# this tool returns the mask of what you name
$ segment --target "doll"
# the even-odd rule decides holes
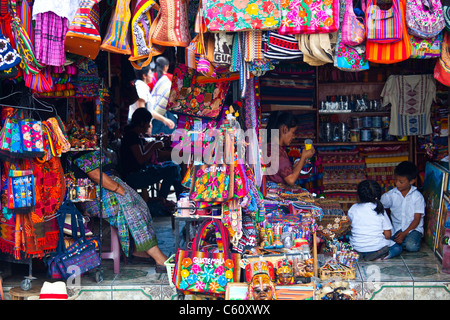
[[[284,285],[294,284],[293,268],[292,261],[285,258],[283,259],[278,260],[277,265],[277,269],[276,273],[277,277],[277,284]]]

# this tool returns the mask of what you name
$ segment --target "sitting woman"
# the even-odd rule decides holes
[[[112,167],[110,161],[105,157],[101,160],[99,151],[89,151],[87,152],[79,152],[69,157],[72,169],[76,177],[87,177],[96,184],[100,186],[100,177],[102,177],[103,194],[102,195],[102,217],[108,221],[110,225],[118,229],[119,240],[123,251],[127,257],[129,257],[132,240],[134,240],[134,251],[131,256],[146,257],[152,257],[156,262],[156,272],[161,273],[165,272],[166,268],[164,264],[168,257],[162,252],[158,246],[155,232],[152,225],[152,217],[146,203],[144,202],[139,194],[119,178],[113,175],[110,171]],[[90,216],[100,217],[100,201],[80,202],[81,210]],[[99,189],[97,189],[97,199],[99,196]],[[103,173],[99,168],[103,168]]]
[[[146,142],[143,135],[151,129],[152,114],[146,108],[141,108],[134,111],[130,124],[126,127],[122,141],[120,150],[122,169],[122,174],[125,181],[134,189],[146,189],[154,183],[162,182],[158,192],[158,199],[171,210],[175,208],[175,203],[167,200],[171,186],[175,189],[177,199],[184,189],[181,183],[182,179],[180,166],[172,161],[165,161],[161,163],[158,162],[158,151],[165,145],[160,141]]]
[[[291,113],[285,112],[275,112],[271,114],[268,122],[267,129],[268,134],[269,156],[278,148],[279,156],[279,161],[275,163],[271,163],[272,167],[278,165],[276,172],[266,177],[268,181],[270,181],[283,184],[294,185],[296,181],[301,173],[302,169],[309,159],[314,155],[315,151],[313,146],[308,150],[304,149],[301,154],[301,157],[292,164],[285,149],[285,148],[291,144],[297,129],[297,123],[295,118]],[[272,136],[271,130],[275,129],[278,130],[279,135]]]

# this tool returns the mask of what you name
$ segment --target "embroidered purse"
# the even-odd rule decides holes
[[[441,51],[443,36],[442,31],[438,36],[430,38],[425,38],[427,39],[417,37],[410,34],[409,36],[410,38],[412,52],[410,58],[418,59],[422,59],[439,58],[441,55]]]
[[[327,33],[336,32],[339,27],[339,0],[318,0],[314,1],[296,0],[287,0],[281,2],[281,25],[278,31],[281,34],[294,34]]]
[[[215,119],[220,115],[226,95],[230,85],[231,79],[225,76],[210,80],[200,81],[200,74],[194,69],[189,68],[185,65],[181,64],[177,64],[173,72],[172,87],[166,109],[168,111],[191,116]]]
[[[192,183],[189,195],[189,199],[193,201],[220,202],[224,202],[232,198],[234,194],[234,164],[214,164],[208,165],[195,165],[193,172],[193,183]]]
[[[429,38],[437,36],[445,27],[445,22],[443,14],[441,0],[408,0],[406,7],[406,21],[409,34],[424,38]]]
[[[212,219],[210,220],[205,220],[200,226],[196,235],[193,240],[192,245],[190,250],[185,250],[179,249],[176,255],[175,266],[173,276],[173,282],[176,288],[187,294],[197,293],[218,296],[224,296],[226,289],[228,283],[238,282],[240,279],[240,254],[231,252],[229,248],[229,235],[227,230],[219,219]],[[208,251],[205,240],[208,236],[216,241],[219,252]]]
[[[383,10],[376,4],[376,0],[368,0],[368,1],[365,19],[366,25],[366,34],[367,40],[371,42],[384,43],[399,42],[402,38],[403,26],[402,19],[404,16],[400,7],[400,0],[393,0],[391,8],[387,10]]]
[[[340,42],[336,50],[336,67],[344,71],[348,71],[357,72],[367,70],[369,69],[369,64],[365,57],[365,50],[364,46],[355,46],[357,47],[348,46]]]
[[[19,64],[21,62],[21,58],[17,51],[12,47],[10,42],[9,39],[4,36],[0,29],[0,71],[4,71],[12,68]]]
[[[99,23],[100,19],[99,12],[99,4],[100,0],[80,0],[78,9],[75,14],[74,18],[70,24],[64,40],[65,51],[93,59],[97,58],[101,43],[101,38],[99,32]]]
[[[218,32],[222,31],[231,32],[258,30],[277,30],[280,26],[280,6],[279,1],[273,0],[206,0],[204,3],[204,20],[207,30],[211,32]]]
[[[362,43],[365,39],[365,28],[364,23],[360,22],[354,12],[353,7],[353,0],[347,0],[346,7],[343,19],[342,28],[342,35],[341,42],[345,45],[352,46],[356,46]],[[365,7],[365,5],[362,6]]]
[[[8,175],[8,179],[7,183],[8,189],[7,195],[8,199],[8,203],[7,207],[17,213],[22,212],[27,212],[31,210],[35,205],[35,181],[32,169],[26,170],[18,170],[14,164],[11,164]]]

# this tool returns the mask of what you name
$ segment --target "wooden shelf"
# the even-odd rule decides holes
[[[405,145],[409,144],[409,141],[370,141],[364,142],[360,141],[362,142],[317,142],[313,144],[316,146],[344,146],[363,145]]]
[[[327,115],[344,115],[363,116],[375,116],[390,115],[390,111],[381,111],[361,112],[324,112],[319,110],[318,113],[320,116]]]
[[[302,111],[309,112],[318,110],[315,107],[311,106],[288,105],[275,104],[261,104],[262,112],[279,111],[279,110],[288,111]]]

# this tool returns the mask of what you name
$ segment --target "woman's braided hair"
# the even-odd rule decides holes
[[[365,180],[360,182],[357,187],[357,191],[360,203],[365,203],[370,202],[375,204],[376,206],[375,210],[377,214],[381,214],[384,212],[384,208],[380,200],[381,196],[381,186],[376,181],[372,180]]]

